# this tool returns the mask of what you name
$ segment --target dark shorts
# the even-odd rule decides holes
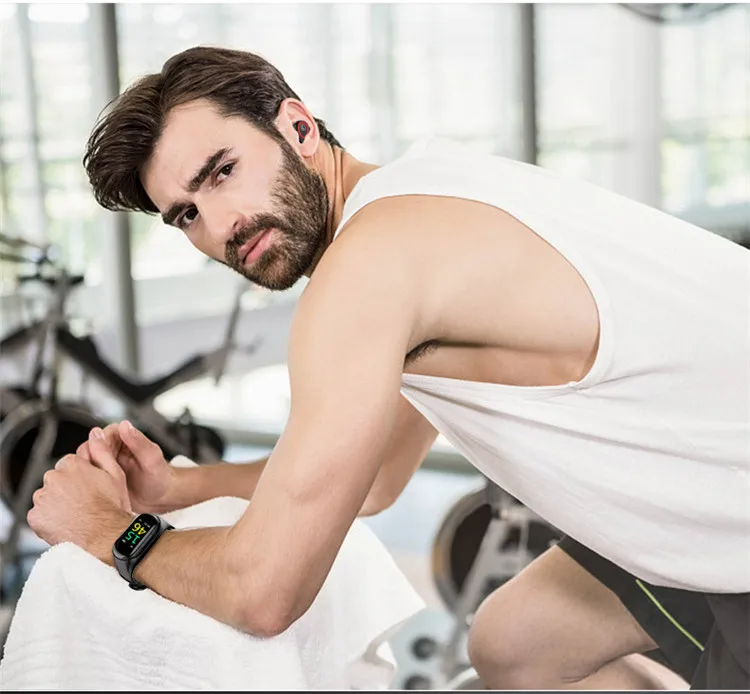
[[[693,689],[750,689],[750,594],[707,594],[652,585],[635,577],[567,536],[557,544],[573,559],[617,595],[623,604],[659,647],[646,655],[665,665],[685,679]]]

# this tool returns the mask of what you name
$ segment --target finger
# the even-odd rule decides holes
[[[110,446],[115,457],[117,457],[122,447],[122,441],[119,432],[119,423],[115,422],[106,426],[103,430],[105,438]]]
[[[116,456],[117,463],[127,472],[133,469],[135,462],[130,454],[124,455],[120,452],[113,451],[113,456]],[[76,452],[77,456],[92,463],[88,440],[79,446]],[[55,466],[56,468],[63,467],[59,464],[62,462],[62,458]]]
[[[48,470],[43,477],[46,478],[47,474],[51,473],[55,470],[63,470],[68,469],[80,463],[86,459],[76,453],[77,454],[68,454],[64,456],[55,463],[53,470]]]
[[[123,451],[120,452],[116,458],[117,462],[123,470],[127,473],[131,472],[139,468],[139,466],[136,460],[128,450],[127,447],[123,447]]]
[[[26,516],[26,522],[29,527],[33,532],[37,534],[37,509],[33,506],[28,512]]]
[[[162,462],[164,457],[160,447],[132,425],[128,420],[121,422],[119,432],[123,442],[128,448],[139,465],[144,466],[154,465]]]
[[[124,472],[116,460],[105,438],[104,433],[100,428],[96,427],[91,430],[88,443],[91,456],[91,462],[109,474],[115,479],[119,481],[124,481]]]
[[[109,444],[112,449],[112,454],[118,464],[127,472],[133,469],[136,463],[128,449],[123,452],[123,445],[118,433],[113,436],[110,432]],[[92,463],[88,440],[78,447],[76,455]],[[113,448],[111,445],[113,439],[117,441],[117,446]],[[119,426],[117,425],[109,425],[112,426]]]

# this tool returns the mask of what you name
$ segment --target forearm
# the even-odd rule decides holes
[[[163,508],[156,510],[162,513],[187,507],[216,497],[229,496],[250,499],[267,462],[267,458],[253,462],[245,463],[231,463],[221,462],[185,468],[174,467],[175,481],[168,501]]]
[[[233,496],[250,500],[268,459],[266,458],[257,461],[239,464],[222,462],[186,468],[175,468],[177,482],[168,503],[162,508],[154,510],[159,513],[165,513],[173,510],[180,509],[211,499],[223,496]],[[398,493],[386,493],[383,489],[382,475],[378,482],[374,485],[358,516],[372,516],[387,508],[405,485],[405,481],[397,483]],[[389,489],[395,485],[390,484]]]
[[[392,437],[388,451],[358,515],[363,516],[375,515],[389,508],[400,496],[429,451],[437,436],[437,431],[404,400],[401,404],[400,425]]]
[[[419,459],[407,456],[403,459],[394,458],[385,462],[381,467],[377,476],[369,491],[364,503],[358,514],[359,518],[376,515],[387,509],[397,500],[418,467]]]
[[[176,529],[165,532],[138,565],[133,573],[134,578],[154,591],[170,600],[186,606],[240,630],[244,630],[244,591],[240,574],[237,566],[226,549],[229,527],[212,527],[195,529]],[[106,542],[95,551],[100,559],[113,566],[112,546],[118,534],[126,529],[131,517],[127,514],[118,521],[117,529],[107,533]]]

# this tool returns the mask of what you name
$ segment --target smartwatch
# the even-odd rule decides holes
[[[142,513],[136,517],[115,542],[112,551],[116,567],[119,573],[128,583],[131,588],[137,590],[144,590],[146,586],[133,578],[133,571],[164,532],[174,527],[158,515],[147,513]]]

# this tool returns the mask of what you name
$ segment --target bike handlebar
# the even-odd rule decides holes
[[[13,248],[33,248],[42,252],[46,255],[50,247],[50,244],[43,244],[43,245],[20,236],[9,236],[1,232],[0,233],[0,241]]]
[[[40,244],[21,237],[12,237],[0,232],[0,244],[4,244],[5,248],[0,251],[0,259],[19,264],[32,263],[38,267],[45,264],[55,267],[57,258],[50,252],[56,247],[52,244]],[[20,254],[25,250],[31,250],[35,252],[25,255]],[[11,253],[6,250],[11,248]]]
[[[46,277],[39,274],[27,275],[18,276],[17,280],[19,284],[36,281],[42,282],[50,287],[56,287],[61,281],[61,277]],[[84,283],[85,279],[84,275],[73,275],[67,277],[67,283],[69,287],[74,287]]]

